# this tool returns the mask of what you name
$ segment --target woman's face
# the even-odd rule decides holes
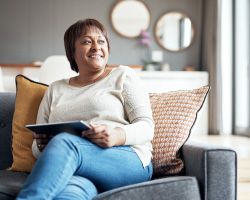
[[[79,72],[81,72],[81,70],[85,70],[87,69],[93,71],[98,71],[102,69],[106,66],[109,56],[108,44],[105,38],[102,34],[100,30],[94,27],[92,27],[87,30],[86,34],[81,34],[80,38],[76,39],[75,46],[75,53],[74,58],[78,66]]]

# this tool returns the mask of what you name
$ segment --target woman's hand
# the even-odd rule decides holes
[[[107,148],[115,146],[119,146],[124,144],[126,139],[125,133],[122,128],[116,127],[118,128],[113,128],[109,126],[104,124],[96,125],[90,124],[91,128],[91,129],[82,132],[82,137],[83,137],[89,140],[93,143],[103,148]]]
[[[42,152],[45,148],[48,143],[53,136],[52,135],[40,134],[33,133],[33,138],[36,139],[37,146],[40,152]]]

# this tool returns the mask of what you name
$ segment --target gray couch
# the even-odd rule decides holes
[[[187,142],[182,149],[182,154],[185,165],[184,173],[182,175],[166,177],[159,177],[147,182],[124,187],[113,190],[100,194],[93,199],[96,200],[129,200],[133,199],[156,200],[166,199],[171,200],[196,200],[200,199],[209,200],[231,200],[236,199],[237,187],[237,157],[235,151],[227,148],[199,143]],[[15,93],[0,93],[0,200],[10,200],[15,198],[29,174],[25,173],[5,171],[3,170],[11,166],[12,162],[11,142],[12,134],[12,123],[15,101]]]

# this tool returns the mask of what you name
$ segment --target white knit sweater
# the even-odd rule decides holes
[[[125,145],[130,145],[135,151],[141,160],[144,167],[150,163],[152,155],[151,153],[152,149],[151,141],[154,135],[154,125],[150,103],[148,94],[146,93],[138,76],[134,70],[126,66],[119,66],[118,68],[114,69],[104,78],[92,84],[80,88],[71,86],[69,84],[69,79],[62,79],[51,84],[47,90],[40,105],[37,118],[37,124],[81,120],[85,121],[86,123],[99,124],[107,124],[113,127],[120,127],[125,131],[126,137]],[[33,155],[37,158],[40,156],[40,152],[37,147],[35,139],[32,146]]]

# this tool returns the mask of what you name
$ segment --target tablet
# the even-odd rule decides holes
[[[27,128],[38,134],[46,134],[55,135],[59,133],[68,133],[76,135],[81,135],[81,134],[83,130],[87,130],[91,128],[89,125],[84,122],[80,120],[80,121],[61,122],[57,123],[38,124],[26,125],[26,129]]]

